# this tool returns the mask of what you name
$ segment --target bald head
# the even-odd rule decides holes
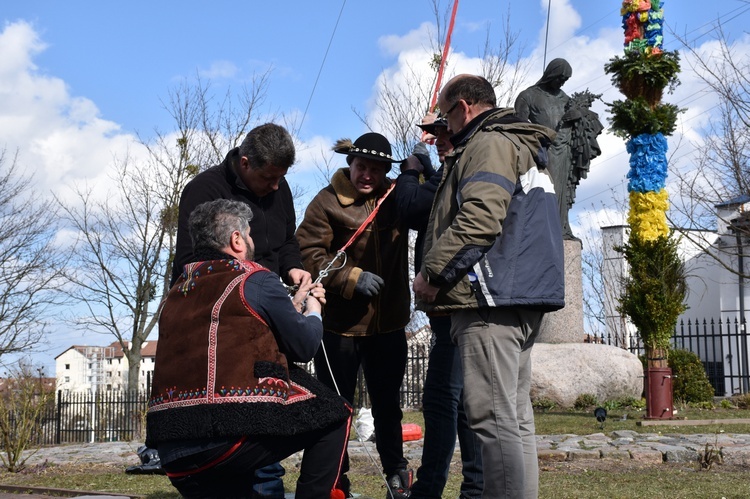
[[[460,74],[449,80],[443,88],[439,96],[438,103],[441,113],[448,123],[448,129],[454,134],[458,132],[475,117],[487,110],[496,107],[496,99],[494,90],[490,82],[481,76],[466,74]]]

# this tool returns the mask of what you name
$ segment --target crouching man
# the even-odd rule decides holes
[[[303,286],[298,293],[308,294],[304,315],[295,309],[277,275],[252,261],[254,248],[249,223],[253,216],[250,207],[241,202],[222,199],[200,204],[188,218],[195,262],[188,264],[168,294],[159,321],[159,343],[147,419],[149,445],[157,448],[168,477],[183,497],[251,497],[253,471],[304,449],[295,498],[329,498],[335,483],[348,436],[350,407],[344,400],[291,362],[308,362],[316,353],[323,335],[321,313],[326,293],[320,284]]]

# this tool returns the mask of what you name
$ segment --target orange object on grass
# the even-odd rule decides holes
[[[421,427],[417,424],[410,423],[402,424],[402,437],[403,441],[417,440],[422,438],[422,432]]]

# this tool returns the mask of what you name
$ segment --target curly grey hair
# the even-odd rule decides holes
[[[213,201],[206,202],[199,205],[193,210],[189,217],[189,231],[195,253],[205,250],[220,250],[229,245],[232,233],[237,230],[244,234],[253,216],[251,208],[243,202],[224,199],[218,199]]]

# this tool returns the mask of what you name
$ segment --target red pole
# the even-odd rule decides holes
[[[459,0],[455,0],[453,5],[452,12],[447,33],[442,56],[439,67],[435,88],[432,97],[429,109],[430,112],[435,109],[436,103],[442,80],[443,73],[450,46],[451,38],[458,6]]]

